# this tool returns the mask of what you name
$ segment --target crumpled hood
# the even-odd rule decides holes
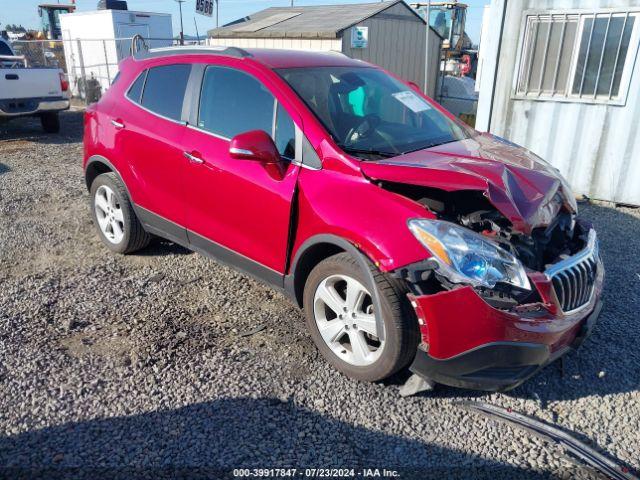
[[[529,235],[534,228],[549,225],[564,203],[570,211],[577,212],[575,199],[566,182],[557,170],[527,150],[500,138],[484,133],[472,138],[383,160],[361,162],[361,171],[371,179],[437,188],[445,191],[480,190],[488,199],[513,225],[513,229]]]

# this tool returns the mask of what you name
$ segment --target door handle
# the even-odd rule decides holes
[[[183,152],[184,157],[188,159],[191,163],[196,164],[203,164],[204,160],[198,156],[194,155],[191,153],[184,151],[186,152]],[[192,152],[195,153],[197,152]]]
[[[122,129],[126,126],[120,121],[111,119],[111,124],[117,129]]]

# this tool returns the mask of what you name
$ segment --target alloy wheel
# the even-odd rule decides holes
[[[357,280],[344,274],[327,276],[317,287],[314,297],[314,315],[317,327],[322,338],[326,344],[337,357],[354,366],[367,366],[373,364],[382,354],[384,342],[380,340],[373,308],[372,296],[365,286]]]
[[[119,244],[122,240],[124,236],[124,216],[123,211],[116,195],[112,189],[105,185],[101,185],[97,190],[94,199],[94,207],[99,227],[105,237],[110,243]]]

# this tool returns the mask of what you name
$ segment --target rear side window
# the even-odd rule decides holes
[[[208,67],[205,72],[202,88],[200,103],[198,123],[199,128],[227,138],[231,138],[240,133],[255,130],[262,130],[272,135],[275,99],[261,82],[249,75],[240,71],[223,67]]]
[[[144,89],[141,102],[142,106],[155,113],[162,116],[176,121],[180,120],[185,93],[191,69],[191,66],[187,64],[175,64],[150,68],[147,73]]]
[[[127,97],[137,103],[140,103],[140,99],[141,97],[147,72],[146,70],[139,75],[135,81],[131,86],[126,94]]]

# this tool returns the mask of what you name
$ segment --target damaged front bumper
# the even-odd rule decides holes
[[[409,370],[419,375],[436,382],[456,387],[492,391],[503,391],[517,387],[544,367],[573,349],[577,349],[590,333],[601,311],[602,302],[598,301],[594,309],[579,325],[573,338],[552,345],[522,341],[499,341],[487,343],[463,352],[450,358],[442,359],[435,358],[420,348]]]
[[[430,295],[408,294],[409,298],[418,318],[422,340],[410,370],[424,378],[455,387],[494,391],[501,391],[515,388],[547,365],[570,351],[579,347],[591,332],[602,308],[601,295],[604,272],[595,244],[593,258],[594,265],[590,293],[583,305],[565,312],[567,291],[559,292],[558,279],[543,273],[532,273],[530,278],[540,297],[539,302],[508,310],[496,308],[488,303],[471,286],[462,286]],[[567,270],[566,278],[581,287],[577,279]],[[576,262],[585,260],[584,251],[576,256]],[[562,277],[566,291],[571,284]],[[587,270],[580,264],[575,264],[580,272]],[[571,262],[564,262],[567,269],[572,268]]]

